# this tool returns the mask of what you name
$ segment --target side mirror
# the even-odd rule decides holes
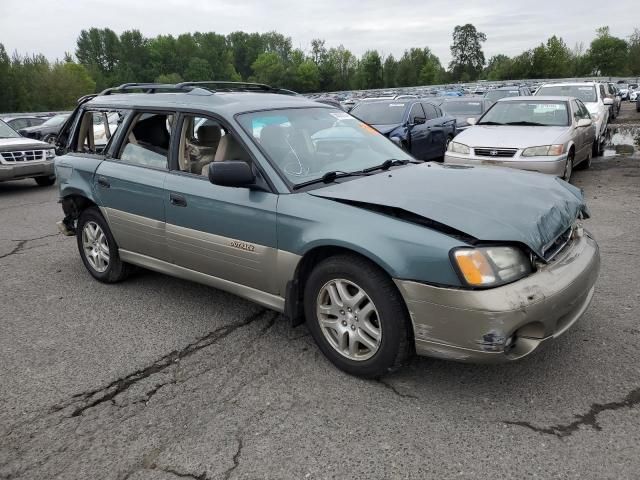
[[[584,118],[578,120],[577,125],[578,128],[584,127],[588,127],[592,125],[592,123],[593,123],[591,119],[584,119]]]
[[[421,116],[417,116],[413,118],[411,123],[414,125],[420,125],[426,123],[426,118]]]
[[[471,118],[467,118],[466,121],[469,125],[475,125],[477,123],[477,119],[473,117],[469,117]]]
[[[248,163],[241,161],[215,161],[209,164],[208,173],[209,180],[212,184],[231,187],[247,187],[255,183],[256,177]]]
[[[614,102],[612,98],[607,97],[603,99],[604,106],[605,105],[609,106],[613,105]]]

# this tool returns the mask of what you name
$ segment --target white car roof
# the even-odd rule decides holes
[[[562,83],[546,83],[540,86],[540,88],[542,88],[548,86],[595,86],[601,83],[602,82],[564,82]]]

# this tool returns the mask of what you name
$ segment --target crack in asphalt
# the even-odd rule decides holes
[[[206,470],[199,475],[184,472],[180,472],[174,469],[170,468],[157,468],[156,470],[171,474],[177,477],[184,478],[190,478],[196,480],[209,480],[206,474]]]
[[[527,428],[539,433],[555,436],[561,438],[569,436],[579,430],[582,425],[591,426],[594,430],[601,431],[602,429],[597,420],[597,416],[604,411],[613,411],[625,408],[631,408],[640,404],[640,388],[636,388],[629,393],[623,400],[599,404],[592,404],[588,412],[580,415],[575,415],[576,420],[570,423],[554,425],[547,427],[538,427],[526,421],[504,421],[505,424],[519,426]]]
[[[54,234],[50,234],[39,237],[29,239],[13,240],[10,241],[14,242],[18,242],[16,246],[9,252],[0,256],[0,259],[2,259],[18,253],[23,250],[25,245],[29,242],[46,238],[57,236],[60,234],[56,233]]]
[[[231,325],[226,325],[213,330],[203,337],[179,350],[175,350],[157,360],[152,364],[116,380],[102,387],[72,396],[73,401],[65,405],[54,406],[50,410],[50,414],[59,411],[79,400],[89,401],[85,405],[78,407],[71,413],[70,417],[78,417],[86,411],[103,403],[111,401],[118,395],[124,392],[137,383],[153,375],[163,371],[170,366],[202,349],[212,345],[223,339],[242,327],[246,326],[262,317],[268,310],[262,309],[239,322]],[[176,382],[173,380],[157,385],[147,393],[147,400],[165,385]],[[97,395],[98,397],[90,401],[88,400]]]
[[[228,469],[224,473],[224,479],[229,480],[234,471],[240,464],[240,459],[244,445],[243,439],[240,435],[237,439],[238,445],[236,451],[233,456],[232,461],[233,459],[233,465]]]
[[[401,392],[391,383],[380,378],[376,381],[386,387],[388,389],[392,391],[397,395],[403,398],[419,399],[418,398],[418,397],[414,395]]]

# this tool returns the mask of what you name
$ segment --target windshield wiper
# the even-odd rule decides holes
[[[537,122],[523,121],[519,121],[515,122],[507,122],[506,125],[526,126],[547,126],[545,125]]]
[[[333,183],[336,179],[354,176],[368,176],[377,170],[387,170],[393,166],[405,165],[409,163],[422,163],[419,161],[406,159],[402,160],[396,159],[388,159],[381,164],[361,170],[351,172],[339,171],[328,171],[319,178],[300,183],[293,186],[292,189],[295,190],[311,185],[319,183]]]
[[[387,170],[394,166],[398,166],[405,165],[409,163],[422,163],[416,160],[402,159],[404,160],[396,159],[387,159],[382,163],[378,165],[366,168],[360,171],[365,173],[372,172],[378,170]]]
[[[489,121],[485,121],[487,122],[480,122],[476,124],[478,125],[505,125],[504,123]]]
[[[351,176],[367,176],[371,174],[364,171],[345,172],[343,171],[329,171],[322,175],[321,177],[294,185],[292,188],[293,190],[297,190],[304,187],[318,183],[326,183],[326,184],[334,182],[337,178],[343,178]]]

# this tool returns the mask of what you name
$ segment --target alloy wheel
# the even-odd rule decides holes
[[[379,315],[374,303],[363,289],[353,282],[345,279],[335,279],[328,282],[321,288],[317,298],[316,312],[318,321],[324,336],[332,348],[348,359],[355,361],[364,361],[374,356],[379,349],[382,336],[382,330]]]
[[[101,273],[106,271],[109,265],[110,258],[107,238],[104,232],[98,224],[93,221],[89,221],[84,226],[82,232],[82,241],[85,257],[93,269],[97,272]]]

